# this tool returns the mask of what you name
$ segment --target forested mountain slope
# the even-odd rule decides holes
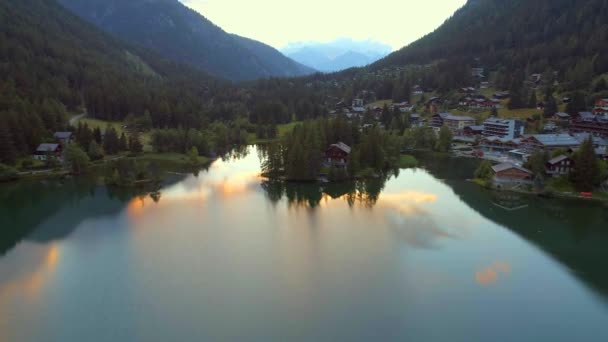
[[[275,49],[262,43],[227,33],[199,14],[183,5],[177,0],[60,0],[66,7],[86,20],[116,36],[150,49],[172,60],[194,66],[216,76],[232,80],[250,80],[274,76],[299,76],[312,73],[315,71],[286,57]]]
[[[182,126],[189,127],[199,125],[204,118],[210,118],[216,114],[205,109],[207,104],[212,98],[217,103],[221,102],[221,96],[230,96],[229,86],[199,71],[170,62],[140,48],[132,47],[113,38],[75,16],[54,1],[44,0],[0,1],[0,150],[3,159],[18,154],[29,154],[40,143],[52,136],[53,131],[67,128],[68,112],[83,111],[82,105],[86,105],[89,114],[103,119],[118,120],[129,114],[141,115],[146,111],[150,112],[155,126]]]
[[[438,29],[410,45],[390,55],[372,66],[371,70],[416,64],[427,64],[441,60],[455,61],[462,63],[476,64],[491,70],[502,70],[508,72],[519,70],[541,73],[548,69],[561,72],[562,77],[571,78],[571,86],[575,88],[587,82],[592,75],[608,72],[608,0],[469,0],[465,6],[459,10]]]

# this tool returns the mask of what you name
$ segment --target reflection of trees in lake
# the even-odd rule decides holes
[[[60,239],[70,234],[84,220],[91,217],[107,215],[120,212],[133,198],[141,196],[149,196],[157,203],[161,198],[161,188],[183,180],[183,176],[178,177],[174,176],[162,182],[154,182],[134,187],[106,187],[98,184],[96,177],[88,177],[84,176],[66,180],[50,180],[31,182],[21,182],[3,185],[0,189],[0,243],[0,255],[4,254],[24,238],[42,242],[52,239]],[[58,219],[61,223],[57,224]]]
[[[221,160],[225,162],[227,161],[234,160],[240,160],[245,158],[249,155],[250,151],[250,146],[246,145],[241,145],[233,148],[228,152],[222,155]]]
[[[317,208],[325,197],[333,200],[342,199],[346,201],[351,207],[358,204],[371,208],[376,204],[384,187],[387,180],[385,177],[378,179],[370,179],[347,182],[322,184],[316,183],[296,183],[277,180],[264,180],[261,185],[265,191],[269,200],[275,204],[280,201],[285,197],[290,206],[299,206],[311,208]]]
[[[446,182],[466,204],[483,216],[499,225],[504,227],[533,243],[573,271],[572,273],[608,298],[608,272],[605,272],[605,261],[608,257],[608,230],[606,210],[600,207],[597,203],[565,200],[549,199],[520,195],[528,203],[527,207],[514,212],[498,209],[491,203],[494,199],[491,191],[479,188],[476,184],[460,181],[450,181]]]

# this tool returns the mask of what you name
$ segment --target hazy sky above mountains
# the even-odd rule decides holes
[[[290,42],[305,41],[329,41],[342,37],[354,38],[359,40],[370,39],[386,43],[397,49],[410,43],[437,28],[459,8],[465,4],[467,0],[384,0],[364,1],[342,0],[179,0],[194,9],[228,32],[255,39],[281,49]]]

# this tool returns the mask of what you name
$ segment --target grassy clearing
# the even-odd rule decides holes
[[[281,138],[285,136],[293,130],[296,125],[303,123],[300,121],[295,121],[290,123],[277,125],[277,129],[278,137],[277,139],[258,139],[255,133],[248,133],[248,140],[249,144],[262,144],[274,142]]]
[[[389,107],[393,104],[393,100],[380,100],[366,105],[367,108],[378,107],[382,107],[385,105],[389,106]]]
[[[278,136],[282,138],[283,137],[292,131],[295,126],[302,123],[301,121],[296,121],[286,124],[282,124],[277,126],[278,134]]]
[[[115,121],[106,121],[88,117],[84,117],[80,119],[79,118],[78,123],[87,124],[90,129],[94,129],[99,128],[103,133],[109,125],[114,128],[117,132],[120,137],[123,133],[128,136],[129,132],[123,127],[125,126],[123,122]],[[150,144],[151,140],[151,136],[150,132],[139,134],[144,148],[144,152],[152,152],[152,148]]]
[[[498,110],[499,117],[506,118],[513,118],[522,119],[524,120],[529,118],[536,114],[542,116],[542,111],[535,108],[527,108],[514,110],[510,110],[506,108],[503,108]]]
[[[547,188],[552,190],[556,192],[565,193],[575,193],[576,191],[572,184],[568,179],[564,177],[559,177],[561,178],[552,178],[547,181]]]
[[[400,157],[399,164],[399,168],[405,169],[408,168],[414,168],[418,166],[418,161],[414,156],[408,155],[401,155]]]
[[[125,125],[121,122],[113,121],[105,121],[93,118],[85,117],[79,119],[77,123],[87,124],[90,129],[94,129],[99,128],[103,133],[109,125],[117,131],[119,135],[123,133],[129,133],[122,127]]]
[[[190,163],[188,156],[184,154],[174,153],[145,153],[142,155],[137,157],[138,160],[148,161],[171,162],[171,163],[188,164]],[[200,155],[198,158],[200,164],[206,164],[210,162],[210,158],[205,157]]]

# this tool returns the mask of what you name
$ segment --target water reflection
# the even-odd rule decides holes
[[[475,274],[475,278],[478,284],[485,286],[493,285],[497,283],[501,277],[507,277],[511,272],[511,264],[501,261],[497,261],[491,265],[479,271]]]
[[[24,317],[41,332],[64,330],[56,336],[87,336],[86,321],[78,321],[83,306],[98,305],[91,319],[97,329],[122,326],[131,340],[169,339],[178,336],[185,340],[218,340],[236,335],[267,340],[289,340],[293,336],[308,340],[394,339],[433,340],[465,336],[480,330],[486,334],[472,340],[486,340],[500,329],[503,337],[529,323],[522,317],[538,319],[539,325],[553,326],[562,317],[540,305],[554,298],[564,299],[587,317],[576,322],[597,328],[591,320],[601,320],[604,307],[588,299],[594,296],[577,278],[604,295],[608,292],[608,283],[603,261],[608,257],[607,210],[585,203],[543,200],[512,194],[488,192],[445,171],[436,161],[422,162],[427,170],[406,170],[386,178],[334,184],[290,183],[269,180],[259,177],[259,156],[250,149],[235,152],[195,175],[184,175],[147,189],[108,189],[93,182],[19,184],[6,196],[2,193],[0,244],[6,254],[0,258],[0,331],[30,331],[26,325],[16,324]],[[451,169],[468,168],[470,161],[446,160]],[[38,312],[58,318],[47,326],[36,325],[49,321],[36,316]],[[29,203],[10,213],[14,195],[18,203]],[[529,312],[517,314],[523,305],[534,302]],[[511,320],[507,329],[493,322]],[[315,331],[319,335],[297,335]],[[3,319],[13,326],[2,327]],[[78,328],[81,335],[69,333]]]
[[[448,181],[447,183],[466,204],[485,217],[506,228],[536,245],[564,265],[574,275],[584,281],[608,300],[608,272],[604,272],[605,262],[608,258],[608,211],[598,203],[563,200],[546,199],[519,194],[509,193],[503,193],[480,189],[475,184],[459,181]]]
[[[350,207],[360,205],[369,208],[374,207],[378,201],[385,184],[389,178],[361,180],[349,182],[322,184],[312,183],[294,183],[277,180],[271,180],[265,179],[261,181],[261,186],[270,202],[274,204],[279,202],[285,197],[290,207],[308,208],[313,209],[330,200],[342,200],[347,202]]]

